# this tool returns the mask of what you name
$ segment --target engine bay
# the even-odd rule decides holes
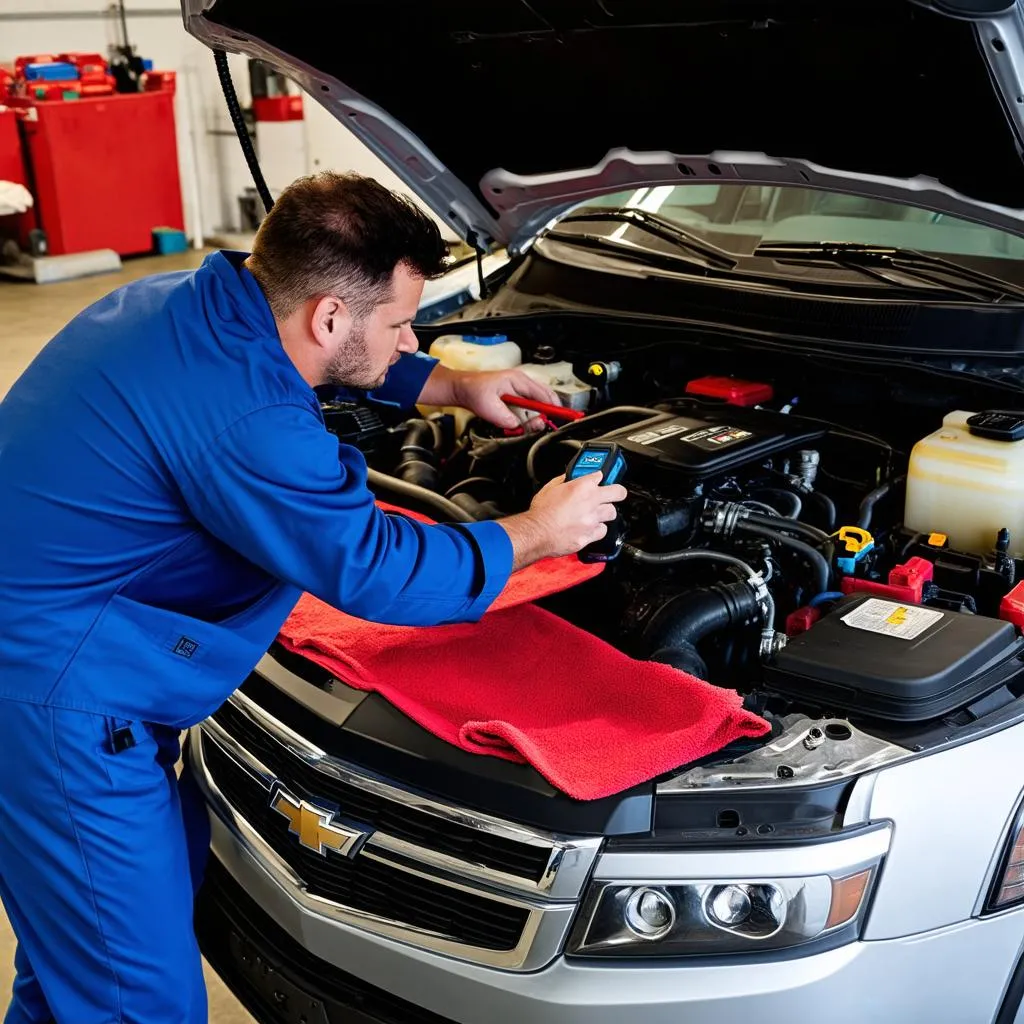
[[[563,473],[585,444],[613,445],[625,458],[628,495],[602,555],[607,569],[585,585],[544,600],[544,606],[638,659],[659,661],[744,695],[748,706],[772,720],[842,718],[875,735],[897,736],[909,726],[971,717],[1013,701],[1024,691],[1023,530],[1012,518],[1015,460],[1024,449],[1024,420],[990,404],[967,411],[931,398],[917,406],[876,408],[877,430],[869,429],[871,399],[857,418],[846,414],[852,391],[863,401],[855,376],[818,367],[813,401],[803,400],[794,383],[807,379],[807,360],[774,358],[773,373],[725,376],[722,365],[762,371],[766,360],[737,361],[723,352],[711,373],[706,359],[680,360],[678,352],[655,345],[642,352],[569,340],[555,345],[528,330],[518,336],[439,333],[430,350],[449,366],[477,358],[481,369],[515,367],[548,384],[577,419],[546,416],[543,432],[504,431],[456,409],[421,408],[412,418],[335,393],[320,396],[327,429],[366,454],[370,485],[380,500],[445,521],[496,519],[525,510],[539,487]]]

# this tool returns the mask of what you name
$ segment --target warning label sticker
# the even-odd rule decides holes
[[[909,641],[915,639],[932,625],[943,618],[941,611],[872,598],[841,618],[850,627]]]
[[[678,440],[705,450],[714,451],[743,441],[753,436],[751,432],[740,428],[728,426],[717,426],[699,429],[683,436]]]
[[[632,442],[643,445],[648,445],[655,442],[680,433],[687,429],[685,425],[666,425],[657,428],[653,428],[630,436],[626,439]]]

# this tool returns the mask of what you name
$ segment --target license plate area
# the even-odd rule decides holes
[[[273,1015],[275,1024],[330,1024],[325,1008],[320,1000],[309,995],[287,977],[246,939],[232,931],[229,941],[231,956],[240,974],[257,994]]]

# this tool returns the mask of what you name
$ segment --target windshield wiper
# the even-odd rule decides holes
[[[910,249],[844,242],[791,243],[787,242],[763,242],[755,250],[752,256],[807,262],[823,261],[855,270],[889,284],[901,284],[884,271],[889,270],[979,301],[1000,301],[1008,297],[1024,301],[1024,288],[1002,279],[934,255]]]
[[[713,266],[723,269],[733,269],[737,264],[737,260],[724,250],[676,225],[671,221],[639,209],[621,209],[570,215],[558,222],[558,226],[570,223],[599,222],[610,222],[631,225],[673,244],[681,249],[698,255]],[[572,241],[575,236],[557,231],[557,227],[547,235],[565,241]],[[600,240],[624,249],[633,247],[627,243],[620,245],[604,236],[600,236]],[[598,240],[595,236],[583,236],[592,241]]]

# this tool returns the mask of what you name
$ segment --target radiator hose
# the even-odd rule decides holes
[[[369,468],[367,474],[367,482],[371,490],[377,495],[390,496],[396,505],[411,511],[417,511],[429,516],[440,522],[472,523],[477,521],[474,515],[434,491]]]
[[[893,490],[906,482],[906,476],[900,476],[879,486],[867,494],[860,503],[857,526],[866,530],[871,527],[876,505]]]
[[[436,490],[439,478],[436,453],[437,437],[433,426],[424,419],[412,419],[406,422],[406,431],[394,476],[408,483],[431,490]]]
[[[737,582],[684,591],[667,601],[655,614],[644,632],[644,644],[650,652],[649,660],[670,665],[693,676],[707,680],[708,668],[698,649],[698,645],[712,634],[756,621],[762,615],[754,591],[747,583]]]

